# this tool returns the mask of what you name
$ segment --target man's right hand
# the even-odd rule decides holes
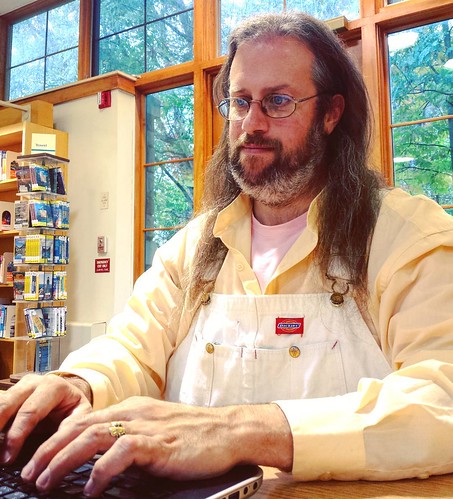
[[[4,432],[4,439],[0,454],[0,462],[5,464],[12,462],[16,458],[26,439],[39,423],[45,424],[47,429],[56,429],[62,420],[73,413],[89,413],[92,409],[89,399],[89,385],[80,378],[65,378],[53,375],[43,375],[30,374],[21,379],[18,383],[6,391],[0,393],[0,431]]]

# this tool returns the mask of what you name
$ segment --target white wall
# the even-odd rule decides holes
[[[135,97],[116,89],[112,94],[112,107],[98,110],[97,96],[91,96],[54,106],[54,127],[69,133],[69,171],[68,196],[70,203],[70,263],[68,267],[68,337],[63,351],[72,350],[89,339],[93,324],[106,322],[116,313],[122,309],[132,289],[133,281],[133,230]],[[110,258],[110,273],[95,273],[95,258]],[[100,234],[106,236],[108,241],[108,251],[106,255],[97,255],[97,238]],[[109,201],[108,209],[101,209],[101,195],[108,192]],[[83,334],[79,333],[85,327],[87,332]]]

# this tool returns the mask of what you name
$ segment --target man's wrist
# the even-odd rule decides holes
[[[238,461],[245,463],[257,464],[275,467],[287,472],[291,471],[293,462],[293,439],[289,424],[283,412],[277,404],[264,404],[260,405],[247,405],[233,406],[224,409],[232,412],[226,416],[231,421],[237,442],[235,446],[238,450],[239,457]]]
[[[51,375],[55,375],[59,377],[63,378],[77,388],[82,391],[82,392],[91,404],[93,403],[93,395],[91,387],[89,383],[84,379],[79,376],[72,373],[66,372],[54,371],[48,374]]]

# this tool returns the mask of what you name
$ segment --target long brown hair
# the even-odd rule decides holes
[[[341,93],[345,101],[345,108],[341,119],[332,133],[328,136],[325,157],[324,185],[320,197],[317,222],[319,239],[315,254],[315,259],[323,276],[327,273],[332,256],[337,254],[357,297],[365,297],[367,292],[367,276],[368,248],[375,224],[379,207],[379,189],[382,185],[380,177],[368,167],[368,160],[371,134],[369,101],[362,77],[339,40],[326,25],[302,13],[291,12],[282,14],[266,14],[249,19],[233,31],[230,37],[227,58],[218,75],[214,87],[214,100],[218,102],[229,95],[231,65],[240,44],[265,37],[291,37],[300,40],[315,56],[312,78],[318,93],[324,94],[318,99],[317,116],[322,118],[330,106],[331,96]],[[208,288],[212,288],[225,257],[227,250],[221,241],[213,236],[212,231],[218,212],[225,208],[241,191],[232,177],[229,167],[228,123],[226,122],[219,144],[205,172],[205,187],[202,210],[205,220],[194,262],[186,283],[187,296],[192,304]]]

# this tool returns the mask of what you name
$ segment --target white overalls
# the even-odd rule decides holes
[[[209,304],[201,306],[188,335],[169,361],[167,377],[166,399],[201,406],[215,406],[245,403],[263,403],[280,400],[321,397],[340,395],[356,390],[359,379],[363,377],[383,378],[392,370],[363,319],[354,300],[348,296],[340,307],[332,305],[328,292],[318,294],[238,296],[213,294]]]

